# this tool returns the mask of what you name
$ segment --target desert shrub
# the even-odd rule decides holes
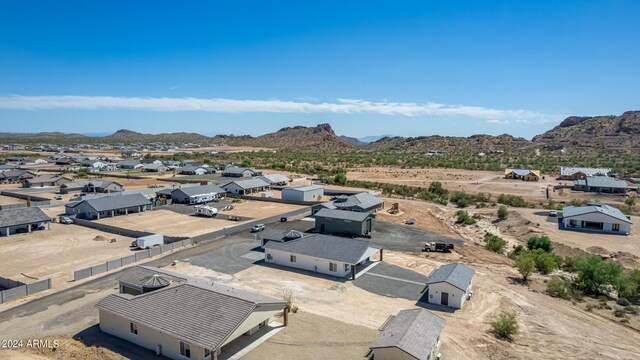
[[[480,192],[476,195],[475,196],[475,201],[484,203],[489,202],[490,198],[490,194],[482,193],[484,192]]]
[[[498,219],[503,220],[507,219],[508,215],[508,209],[504,206],[500,206],[497,211],[497,213]]]
[[[508,257],[513,260],[515,260],[519,255],[525,251],[524,247],[521,245],[517,245],[515,246],[514,246],[512,251],[508,254]]]
[[[618,298],[616,302],[617,305],[623,306],[625,307],[630,305],[630,302],[625,298]]]
[[[585,306],[585,310],[591,312],[595,307],[596,309],[596,306],[592,304],[588,304]]]
[[[634,315],[638,315],[639,311],[640,312],[637,306],[630,305],[625,307],[625,311],[629,314]]]
[[[461,210],[460,210],[456,213],[457,217],[456,222],[458,224],[468,225],[472,225],[476,223],[477,221],[468,214],[468,212]]]
[[[550,254],[553,250],[553,246],[550,240],[546,235],[543,235],[539,237],[534,236],[529,239],[527,245],[528,249],[531,250],[541,249]]]
[[[622,297],[632,302],[636,303],[640,301],[640,269],[635,269],[635,270],[626,275],[622,275],[619,282],[619,297]]]
[[[501,312],[491,323],[491,327],[494,333],[498,336],[504,338],[510,339],[519,332],[519,326],[516,313],[514,312]]]
[[[623,317],[625,316],[625,312],[621,309],[615,309],[613,312],[615,317]]]
[[[547,287],[546,292],[552,296],[562,298],[567,298],[568,293],[567,292],[567,285],[565,281],[561,278],[557,277],[552,277],[547,283]]]
[[[444,196],[448,195],[448,190],[447,190],[443,187],[441,182],[435,181],[430,184],[428,190],[427,188],[427,192],[440,196]]]
[[[513,207],[518,207],[522,208],[524,207],[528,207],[528,204],[526,202],[522,197],[509,194],[502,194],[498,196],[497,202],[501,204],[507,205]]]
[[[587,294],[596,295],[604,293],[612,288],[616,288],[619,284],[623,269],[621,265],[608,261],[604,261],[601,257],[594,255],[586,257],[577,257],[574,261],[575,271],[576,269],[575,285]]]
[[[529,276],[533,274],[536,269],[535,262],[532,256],[528,253],[524,253],[516,258],[515,265],[522,278],[525,282],[528,280]]]
[[[531,252],[534,258],[535,264],[536,264],[536,268],[540,273],[545,274],[549,274],[558,269],[558,264],[555,257],[551,254],[545,252],[541,249],[539,249]]]
[[[472,199],[470,195],[463,191],[455,191],[451,196],[449,200],[452,204],[453,203],[457,205],[457,207],[462,208],[466,207],[470,205],[472,201]]]
[[[485,249],[501,254],[505,253],[504,252],[504,248],[506,245],[506,241],[500,237],[489,233],[486,233],[484,237],[485,245]]]
[[[335,184],[344,185],[347,183],[347,178],[345,174],[343,173],[339,173],[334,176],[333,181]]]

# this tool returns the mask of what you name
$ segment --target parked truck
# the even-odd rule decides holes
[[[454,249],[454,245],[441,242],[426,242],[424,246],[423,251],[430,252],[434,251],[437,252],[449,252],[453,250]]]
[[[164,244],[164,236],[160,234],[151,235],[138,238],[132,242],[131,246],[141,249],[145,249]]]

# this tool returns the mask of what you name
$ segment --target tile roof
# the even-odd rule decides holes
[[[563,208],[563,212],[562,217],[567,218],[593,213],[600,213],[614,218],[621,221],[631,224],[632,222],[627,216],[618,209],[607,205],[597,204],[599,205],[594,205],[578,207],[571,206]]]
[[[432,350],[436,345],[445,323],[445,320],[423,309],[412,309],[410,310],[402,310],[387,323],[373,344],[369,349],[397,347],[418,360],[427,360]]]
[[[356,264],[362,261],[362,257],[370,250],[379,250],[383,248],[379,245],[374,243],[369,240],[356,239],[339,237],[320,234],[314,234],[297,239],[283,242],[271,241],[264,245],[264,249],[271,249],[283,251],[296,254],[309,256],[351,264]]]
[[[436,283],[445,282],[464,291],[468,288],[472,281],[475,271],[465,265],[458,263],[454,263],[441,266],[433,271],[430,275],[426,283],[427,285]]]
[[[367,212],[359,212],[339,210],[334,210],[325,208],[318,211],[315,215],[316,217],[345,220],[364,222],[368,218],[374,216]]]
[[[175,283],[161,289],[135,296],[124,294],[110,295],[95,305],[100,309],[110,312],[136,323],[156,329],[180,339],[199,346],[214,350],[220,347],[257,307],[272,305],[283,309],[287,304],[280,300],[221,285],[215,284],[203,279],[184,277],[186,281]],[[148,274],[155,271],[158,275],[180,277],[181,275],[151,267],[145,267],[144,273]],[[137,269],[133,268],[136,273],[133,277],[143,281]]]
[[[129,195],[120,195],[108,196],[92,199],[81,201],[86,203],[97,211],[107,211],[120,209],[147,205],[151,205],[151,201],[147,199],[147,198],[140,194],[131,194]]]
[[[8,209],[4,210],[0,210],[0,228],[4,228],[32,223],[47,221],[51,221],[51,218],[45,214],[42,210],[36,207],[25,207],[27,208]]]

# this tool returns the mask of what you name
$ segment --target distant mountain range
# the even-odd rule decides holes
[[[144,134],[128,130],[121,130],[109,135],[91,134],[92,136],[54,132],[26,134],[0,133],[0,144],[21,143],[25,144],[42,143],[62,144],[103,143],[112,144],[151,143],[155,142],[166,143],[220,144],[262,147],[285,150],[313,152],[320,151],[345,151],[359,149],[414,151],[420,152],[432,150],[465,151],[481,151],[535,148],[581,150],[607,151],[612,150],[630,152],[637,152],[640,148],[640,111],[629,111],[619,116],[569,117],[556,127],[530,140],[505,134],[497,136],[485,135],[474,135],[469,137],[433,136],[412,137],[372,136],[358,138],[336,135],[330,124],[320,124],[314,127],[295,126],[283,128],[275,132],[255,137],[251,136],[217,135],[210,137],[195,133]]]

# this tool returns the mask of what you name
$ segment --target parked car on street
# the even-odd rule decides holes
[[[73,220],[70,217],[66,216],[61,216],[59,219],[59,223],[64,224],[73,224]]]
[[[257,224],[252,227],[251,232],[259,232],[264,230],[265,229],[265,225],[263,224]]]
[[[555,210],[553,210],[549,212],[548,216],[551,217],[557,217],[558,215],[557,211]]]

